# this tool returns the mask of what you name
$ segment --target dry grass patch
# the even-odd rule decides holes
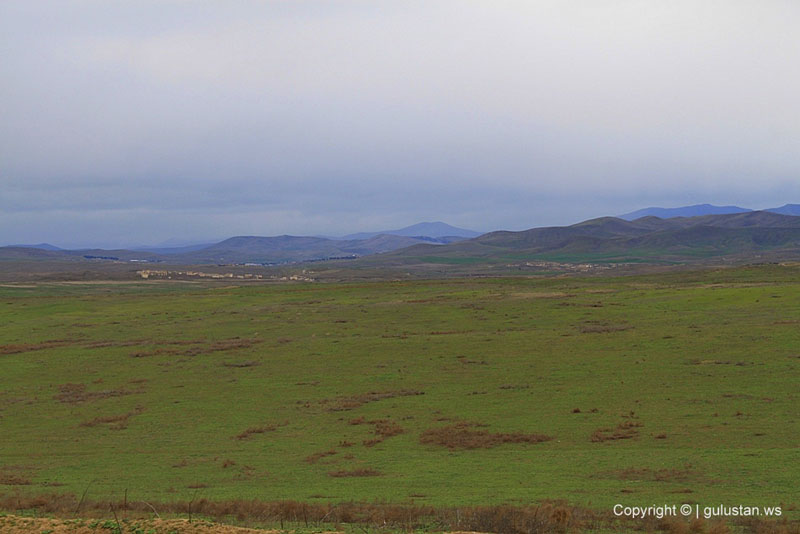
[[[555,299],[567,298],[571,298],[576,296],[575,294],[557,291],[552,291],[550,292],[519,292],[510,294],[512,297],[521,298]]]
[[[635,328],[631,325],[627,324],[613,324],[605,322],[595,321],[588,321],[580,326],[579,329],[581,333],[611,333],[629,330]]]
[[[473,330],[455,330],[451,331],[432,331],[428,332],[428,335],[451,335],[471,333],[475,331]]]
[[[209,344],[205,341],[192,340],[159,342],[158,344],[169,345],[189,345],[189,348],[169,348],[161,347],[151,351],[139,351],[131,353],[130,356],[135,358],[162,355],[171,355],[192,357],[197,355],[225,351],[248,348],[265,341],[263,339],[234,337],[227,339],[213,342]]]
[[[469,359],[464,355],[459,355],[455,358],[463,365],[488,365],[488,362],[485,360],[477,360]]]
[[[367,477],[380,476],[383,474],[376,470],[369,468],[362,468],[349,471],[345,470],[334,471],[328,473],[328,476],[337,478],[352,477]]]
[[[265,340],[253,338],[243,338],[236,337],[214,342],[205,348],[207,352],[213,352],[233,350],[237,349],[248,348],[263,342]]]
[[[246,429],[239,434],[233,437],[238,440],[243,440],[248,439],[252,436],[256,434],[261,434],[273,431],[277,429],[279,425],[273,424],[268,425],[254,426]]]
[[[73,383],[67,383],[59,386],[59,393],[53,396],[54,399],[66,404],[76,404],[108,398],[125,396],[136,393],[141,393],[141,391],[133,391],[122,389],[117,389],[97,391],[87,391],[87,387],[85,384]]]
[[[553,437],[541,434],[527,434],[518,432],[510,433],[494,433],[484,430],[475,430],[475,428],[483,425],[467,422],[456,423],[456,424],[424,431],[420,437],[420,443],[446,447],[450,449],[468,449],[491,448],[508,443],[523,443],[532,444],[550,441]]]
[[[383,419],[381,420],[372,421],[375,426],[374,433],[384,438],[386,438],[398,435],[404,433],[404,429],[398,424],[392,421]]]
[[[639,481],[662,482],[670,483],[673,482],[686,482],[691,480],[695,480],[701,475],[692,465],[688,464],[681,468],[664,468],[660,469],[642,468],[629,468],[601,473],[597,476],[601,478],[610,478],[628,481]]]
[[[371,447],[382,442],[387,438],[395,436],[403,433],[406,431],[397,423],[388,419],[366,420],[363,416],[355,419],[351,419],[347,424],[354,425],[369,424],[374,426],[374,433],[378,437],[362,441],[362,444],[367,447]]]
[[[303,460],[310,464],[314,464],[323,458],[337,454],[337,451],[334,449],[330,449],[330,450],[318,452],[308,456]]]
[[[601,442],[621,440],[637,438],[639,435],[639,428],[644,426],[642,422],[631,420],[622,422],[613,428],[608,428],[598,429],[593,432],[590,438],[591,442]]]
[[[141,345],[145,343],[140,340],[133,340],[131,341],[97,341],[86,343],[82,347],[92,349],[97,348],[123,347]]]
[[[83,499],[71,494],[53,494],[27,496],[16,494],[0,495],[0,510],[35,510],[36,514],[74,518],[76,509],[85,517],[113,518],[109,510],[124,510],[132,525],[151,516],[153,507],[161,514],[189,515],[225,520],[272,522],[286,521],[297,524],[341,524],[358,525],[362,531],[431,531],[431,525],[436,525],[435,530],[447,532],[489,532],[501,534],[529,534],[562,532],[654,532],[726,534],[731,531],[721,523],[700,520],[689,522],[682,519],[646,520],[628,520],[616,517],[608,510],[597,510],[569,505],[562,501],[546,501],[540,504],[521,506],[510,505],[439,507],[411,504],[365,503],[352,502],[332,503],[312,503],[286,500],[278,501],[261,501],[253,499],[223,500],[194,499],[163,502],[118,501]],[[219,525],[201,531],[209,523],[195,519],[193,523],[183,520],[146,520],[144,531],[151,526],[159,534],[178,532],[189,534],[238,533],[235,527]],[[742,518],[736,522],[737,531],[762,534],[800,534],[800,524],[796,521],[767,521],[760,518]],[[0,515],[0,531],[12,534],[44,531],[51,528],[51,519],[23,518]],[[378,476],[374,470],[360,469],[351,471],[334,472],[329,476]],[[72,530],[76,523],[70,522],[68,532],[76,534],[94,534],[96,529]],[[326,498],[320,494],[311,498]],[[206,484],[193,484],[200,488]]]
[[[93,427],[101,425],[108,424],[110,429],[115,430],[122,430],[126,428],[131,417],[140,414],[144,411],[143,407],[139,406],[134,410],[124,414],[112,416],[97,417],[89,421],[84,421],[78,425],[82,427]]]
[[[28,478],[18,473],[14,473],[0,472],[0,485],[17,486],[31,485],[32,481]]]
[[[0,531],[4,534],[26,534],[35,533],[58,534],[112,534],[118,532],[127,533],[172,534],[276,534],[279,532],[221,524],[195,518],[192,522],[188,519],[145,519],[123,520],[121,524],[121,530],[118,529],[116,520],[113,516],[100,520],[61,519],[34,517],[10,516],[0,516]]]
[[[230,368],[244,368],[253,367],[261,365],[261,362],[253,360],[241,362],[222,362],[222,366]]]
[[[375,392],[371,392],[353,396],[341,397],[334,399],[324,399],[318,402],[325,407],[329,411],[349,411],[360,407],[365,404],[391,398],[410,396],[423,395],[425,392],[414,390],[395,390],[397,391]]]
[[[33,484],[30,478],[29,478],[32,468],[20,465],[8,465],[0,467],[0,485],[15,486],[25,486]]]
[[[13,344],[0,345],[0,355],[14,354],[48,349],[65,346],[71,344],[74,340],[62,339],[58,339],[35,343]]]

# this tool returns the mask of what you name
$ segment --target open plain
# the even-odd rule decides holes
[[[82,284],[50,282],[7,283],[0,287],[0,419],[3,453],[0,463],[0,495],[7,509],[27,498],[133,501],[151,503],[252,500],[301,502],[316,506],[347,501],[437,507],[496,505],[522,506],[555,500],[608,514],[617,505],[672,504],[782,506],[782,519],[796,520],[800,458],[796,374],[800,361],[800,266],[784,264],[614,277],[567,276],[330,283],[232,283],[228,281],[152,281]]]

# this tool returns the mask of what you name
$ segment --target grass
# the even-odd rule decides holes
[[[0,288],[0,423],[2,427],[0,495],[81,494],[88,488],[88,499],[121,499],[152,502],[252,499],[317,503],[381,502],[436,506],[524,505],[554,499],[597,510],[610,510],[614,504],[684,503],[773,506],[783,503],[787,515],[796,519],[800,465],[797,379],[800,357],[800,270],[796,266],[767,266],[617,278],[523,278],[286,285],[147,284],[39,285],[33,288]]]

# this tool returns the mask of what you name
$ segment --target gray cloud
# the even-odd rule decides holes
[[[513,1],[367,2],[121,1],[81,0],[28,2],[9,0],[0,4],[0,230],[0,242],[43,241],[67,243],[155,242],[171,237],[200,238],[237,234],[344,233],[438,219],[481,230],[559,224],[648,206],[708,202],[764,207],[800,200],[800,108],[795,101],[800,89],[799,7],[793,2],[517,2]]]

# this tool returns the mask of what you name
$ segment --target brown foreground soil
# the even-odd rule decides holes
[[[0,531],[4,534],[116,534],[120,532],[126,534],[277,534],[276,530],[260,530],[213,523],[202,520],[195,520],[191,522],[187,519],[150,519],[122,520],[118,523],[114,519],[103,520],[35,518],[8,515],[0,517]]]
[[[800,520],[766,520],[755,518],[736,518],[728,521],[674,518],[625,519],[616,517],[609,511],[592,510],[558,501],[547,502],[526,506],[497,505],[450,508],[380,503],[309,503],[294,501],[268,501],[246,500],[211,501],[204,499],[190,501],[158,502],[107,501],[78,498],[70,493],[29,496],[16,494],[0,496],[0,534],[34,533],[41,534],[260,534],[333,533],[343,530],[354,532],[425,532],[519,534],[613,533],[617,532],[681,534],[800,534]],[[248,524],[250,528],[234,526],[229,523]]]

